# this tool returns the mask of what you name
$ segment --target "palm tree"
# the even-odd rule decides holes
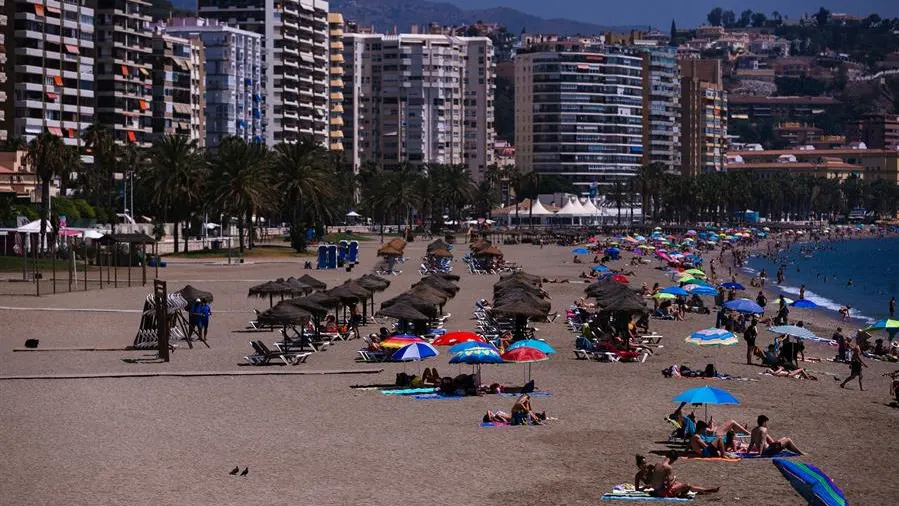
[[[95,122],[85,130],[83,138],[86,153],[92,155],[94,159],[92,169],[85,177],[86,186],[92,190],[91,201],[95,207],[100,207],[102,196],[107,196],[106,207],[111,209],[112,203],[114,182],[113,180],[118,157],[119,148],[115,143],[112,135],[104,125]]]
[[[66,146],[62,152],[61,161],[61,169],[59,175],[60,182],[59,187],[59,193],[63,196],[67,196],[67,191],[71,182],[71,176],[73,172],[80,174],[82,166],[81,156],[76,147]]]
[[[5,152],[13,152],[26,149],[27,148],[27,144],[24,139],[25,138],[12,136],[1,142],[0,145],[0,151]]]
[[[209,191],[212,200],[224,214],[237,219],[239,234],[239,248],[242,255],[245,248],[244,232],[249,226],[248,235],[251,248],[253,243],[253,231],[252,216],[264,204],[272,199],[269,153],[265,145],[258,143],[248,143],[242,139],[234,137],[226,137],[220,144],[216,154],[212,160],[212,174],[210,178]]]
[[[29,143],[24,163],[31,166],[41,182],[41,200],[40,251],[44,251],[46,246],[46,237],[47,225],[50,218],[50,185],[54,177],[58,175],[62,168],[63,153],[65,146],[60,138],[46,131],[36,137]]]
[[[171,217],[174,221],[174,252],[179,252],[179,230],[183,221],[189,223],[191,215],[195,212],[203,196],[203,187],[208,175],[207,163],[196,141],[182,135],[166,135],[154,143],[151,152],[152,165],[139,171],[139,179],[149,192],[150,199],[165,223]],[[141,152],[128,150],[127,157],[134,163],[143,158]],[[184,251],[188,252],[188,237],[185,237]]]
[[[616,204],[617,210],[617,224],[620,225],[621,221],[621,211],[623,195],[622,188],[622,182],[619,180],[615,180],[613,184],[613,191],[610,196]]]
[[[336,195],[331,186],[335,178],[335,171],[328,165],[331,160],[327,151],[308,137],[296,143],[283,143],[276,145],[273,154],[273,162],[279,183],[279,187],[285,198],[290,217],[291,246],[298,251],[306,251],[306,226],[310,223],[321,223],[332,217],[331,212]]]
[[[540,173],[533,170],[526,173],[521,177],[522,181],[522,185],[528,189],[529,197],[531,201],[529,208],[529,227],[533,229],[533,209],[535,201],[538,199],[539,194],[541,177]]]
[[[451,220],[460,221],[462,209],[472,202],[474,190],[467,167],[463,165],[439,165],[429,167],[428,177],[434,181],[434,189],[437,193],[435,201],[441,201],[447,204]]]
[[[516,205],[515,211],[516,227],[520,227],[519,213],[522,194],[523,184],[522,175],[518,167],[511,167],[506,173],[511,190],[510,194],[514,192]],[[509,202],[505,203],[508,207]],[[510,199],[511,195],[508,196]]]

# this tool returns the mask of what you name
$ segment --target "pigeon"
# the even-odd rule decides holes
[[[232,475],[237,475],[240,470],[240,468],[239,467],[235,467],[235,468],[231,470],[229,474]]]
[[[240,474],[240,476],[247,476],[248,474],[248,468],[247,466]]]

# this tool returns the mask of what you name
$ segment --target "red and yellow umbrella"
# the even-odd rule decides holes
[[[479,342],[486,342],[485,338],[473,332],[465,331],[453,331],[455,332],[450,332],[438,337],[431,344],[435,346],[452,346],[464,342],[474,341]]]
[[[392,336],[380,343],[381,348],[398,349],[411,344],[425,342],[426,341],[416,336]]]

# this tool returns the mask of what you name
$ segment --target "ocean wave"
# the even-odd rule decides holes
[[[744,266],[742,270],[746,273],[753,277],[756,275],[759,271],[751,267],[745,266]]]
[[[837,312],[844,305],[806,289],[804,298],[814,303],[819,307]],[[864,321],[867,323],[873,323],[875,320],[863,314],[856,308],[850,308],[850,318]],[[781,293],[788,295],[798,295],[800,292],[800,288],[788,285],[775,285]]]

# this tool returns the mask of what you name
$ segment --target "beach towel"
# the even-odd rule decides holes
[[[689,502],[693,500],[692,498],[670,498],[654,497],[642,492],[630,492],[626,493],[610,493],[604,494],[601,498],[602,501],[614,501],[618,500],[625,501],[635,501],[658,502]]]
[[[480,426],[483,427],[510,427],[514,426],[509,423],[503,422],[481,422]],[[518,426],[522,426],[524,425],[520,425]]]
[[[532,397],[545,397],[552,396],[552,394],[548,392],[529,392],[528,395]],[[496,395],[507,397],[518,397],[522,395],[522,393],[513,393],[503,392]]]
[[[427,393],[423,394],[412,395],[413,399],[418,400],[438,400],[457,399],[461,399],[465,397],[461,395],[448,395],[437,393]]]
[[[745,452],[737,452],[733,454],[737,456],[741,459],[757,459],[780,458],[789,458],[798,456],[799,455],[788,451],[782,451],[775,454],[767,455],[762,455],[755,452],[751,453]]]
[[[685,460],[707,461],[720,462],[739,462],[742,458],[736,458],[720,456],[718,457],[698,457],[695,453],[689,452],[682,455],[681,458]]]
[[[402,389],[386,390],[382,390],[382,394],[387,395],[398,395],[402,396],[407,395],[434,393],[437,391],[437,387],[428,387],[426,388],[414,388]]]

